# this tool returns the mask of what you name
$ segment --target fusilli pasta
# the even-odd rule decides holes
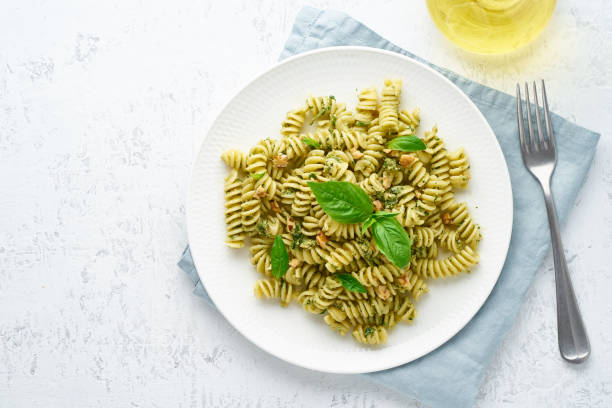
[[[470,179],[468,158],[463,148],[448,152],[436,126],[424,132],[425,150],[413,152],[394,151],[386,148],[388,141],[396,137],[413,135],[421,125],[420,108],[400,109],[401,80],[386,79],[380,95],[374,86],[358,91],[355,113],[331,96],[308,96],[303,107],[289,111],[281,124],[280,137],[261,140],[246,153],[236,149],[226,150],[221,157],[231,170],[224,183],[227,246],[240,249],[250,237],[251,262],[263,277],[254,284],[256,298],[277,299],[283,307],[295,300],[308,312],[321,315],[330,328],[342,335],[350,333],[357,342],[367,345],[381,345],[387,341],[389,330],[401,322],[411,323],[416,316],[415,302],[430,291],[426,280],[453,276],[470,270],[479,260],[477,248],[482,236],[465,203],[455,201],[454,189],[467,187]],[[405,229],[412,243],[411,263],[402,270],[390,262],[378,249],[369,230],[362,231],[362,224],[345,224],[335,221],[321,208],[309,186],[308,181],[322,181],[337,180],[356,184],[370,197],[375,209],[391,212]],[[278,234],[287,248],[290,261],[286,272],[280,279],[273,275],[270,251]],[[340,272],[361,285],[362,292],[350,290],[337,278]]]

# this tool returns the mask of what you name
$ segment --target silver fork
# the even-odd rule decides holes
[[[551,178],[555,168],[557,155],[544,82],[542,79],[542,96],[546,133],[543,132],[537,93],[536,83],[533,84],[537,137],[533,129],[531,107],[528,84],[525,82],[526,114],[529,134],[527,139],[525,132],[520,85],[517,83],[517,115],[520,144],[523,161],[528,170],[540,183],[544,196],[550,226],[555,272],[557,312],[558,343],[561,355],[567,361],[573,363],[580,363],[586,360],[590,353],[590,346],[588,338],[576,300],[562,246],[556,211],[551,190]]]

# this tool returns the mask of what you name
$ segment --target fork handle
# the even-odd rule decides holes
[[[560,352],[563,358],[570,363],[581,363],[587,359],[590,353],[590,345],[584,324],[578,306],[571,281],[563,249],[555,206],[549,181],[549,183],[542,183],[550,228],[555,272],[557,315],[558,341]]]

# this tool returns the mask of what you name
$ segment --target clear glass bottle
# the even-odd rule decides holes
[[[430,15],[441,32],[450,40],[457,45],[469,51],[482,54],[499,54],[513,51],[527,44],[537,37],[548,23],[555,8],[556,0],[426,0]]]

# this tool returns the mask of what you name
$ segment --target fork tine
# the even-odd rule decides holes
[[[544,111],[545,119],[546,130],[549,142],[552,148],[555,148],[555,139],[552,126],[550,114],[548,104],[545,86],[544,80],[541,80],[542,90],[543,107]]]
[[[544,150],[547,148],[547,144],[546,140],[542,131],[542,126],[541,122],[539,102],[538,100],[536,84],[534,80],[533,85],[534,100],[535,108],[535,113],[538,135],[538,140],[540,147],[540,149]]]
[[[520,84],[517,83],[517,117],[519,136],[521,150],[525,153],[529,151],[525,140],[524,128],[522,108],[521,99],[521,95]]]
[[[527,112],[527,118],[529,134],[529,141],[528,143],[531,149],[538,152],[538,143],[535,136],[532,123],[531,108],[530,97],[529,92],[529,88],[527,83],[525,83],[526,102]]]

